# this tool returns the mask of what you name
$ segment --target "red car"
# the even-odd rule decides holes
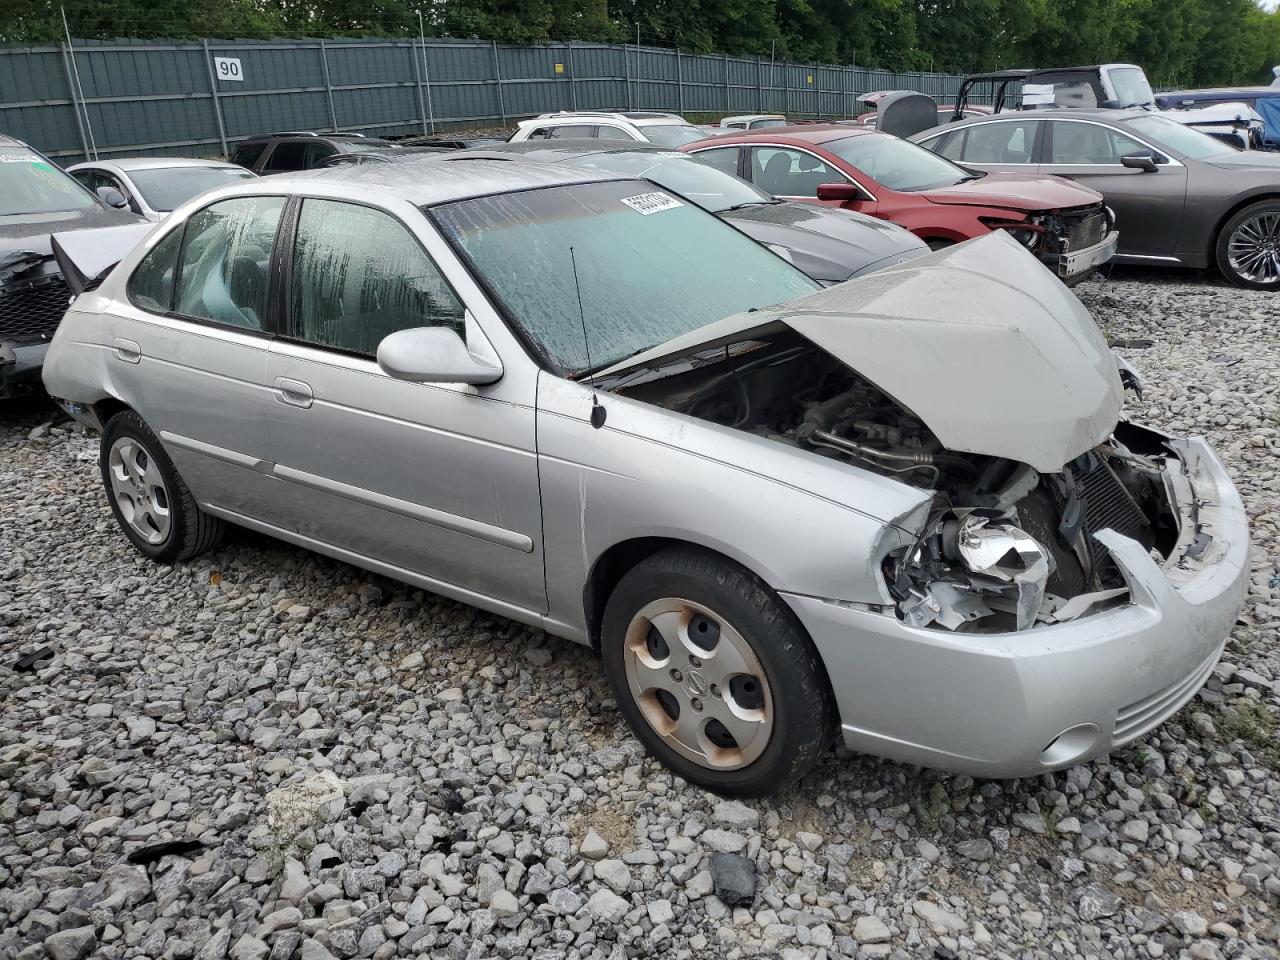
[[[719,136],[680,147],[780,198],[831,204],[898,223],[937,249],[1002,228],[1019,240],[1065,281],[1075,282],[1112,257],[1119,241],[1110,214],[1099,193],[1062,178],[1038,174],[986,173],[961,167],[908,141],[870,129],[835,124],[791,126],[735,136]]]

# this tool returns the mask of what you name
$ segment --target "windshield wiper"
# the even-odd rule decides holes
[[[749,207],[764,205],[775,205],[786,201],[776,198],[765,200],[757,200],[739,203],[731,206],[720,211],[721,213],[728,212],[732,212]]]

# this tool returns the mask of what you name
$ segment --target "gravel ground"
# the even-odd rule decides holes
[[[1037,779],[987,783],[834,752],[802,783],[768,802],[728,803],[683,783],[643,756],[623,725],[588,650],[246,532],[192,565],[159,568],[140,561],[113,526],[98,483],[95,443],[38,403],[5,405],[0,420],[0,957],[304,958],[353,957],[888,957],[1275,957],[1280,950],[1280,652],[1280,309],[1272,295],[1241,292],[1185,275],[1131,273],[1078,291],[1149,382],[1133,413],[1174,430],[1206,433],[1225,457],[1248,503],[1255,538],[1253,592],[1222,663],[1198,698],[1159,731],[1106,760]],[[47,645],[56,652],[33,672],[12,669],[18,655]]]

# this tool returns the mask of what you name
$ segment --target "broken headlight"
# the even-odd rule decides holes
[[[1012,629],[1023,630],[1034,624],[1045,600],[1046,586],[1055,564],[1051,552],[1024,530],[1004,518],[977,511],[960,513],[950,511],[934,519],[926,534],[911,547],[886,561],[885,570],[902,619],[911,626],[923,627],[935,624],[953,631],[970,622],[1003,614]]]
[[[982,223],[992,230],[1002,230],[1014,237],[1017,241],[1029,249],[1035,250],[1045,233],[1045,228],[1039,224],[1023,221],[1012,221],[995,218],[984,217],[980,219]]]

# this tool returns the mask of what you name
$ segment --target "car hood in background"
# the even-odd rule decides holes
[[[806,203],[784,201],[776,203],[762,203],[718,214],[760,243],[784,246],[791,254],[795,265],[814,279],[826,282],[841,282],[874,265],[896,263],[895,254],[906,260],[929,253],[926,244],[899,226],[861,214]]]
[[[1051,473],[1108,438],[1118,421],[1124,395],[1115,360],[1099,329],[1078,299],[1017,242],[1000,231],[924,257],[766,309],[724,318],[605,370],[593,379],[662,362],[788,326],[881,388],[921,419],[948,449],[1011,459]]]
[[[997,172],[986,174],[975,180],[963,182],[952,186],[919,191],[919,195],[939,204],[982,205],[1005,207],[1025,211],[1035,211],[1079,207],[1101,202],[1103,196],[1090,189],[1056,176]]]
[[[94,207],[81,210],[51,213],[25,214],[0,217],[0,252],[18,249],[46,254],[50,253],[50,234],[75,230],[118,226],[145,222],[142,217],[127,211]]]

